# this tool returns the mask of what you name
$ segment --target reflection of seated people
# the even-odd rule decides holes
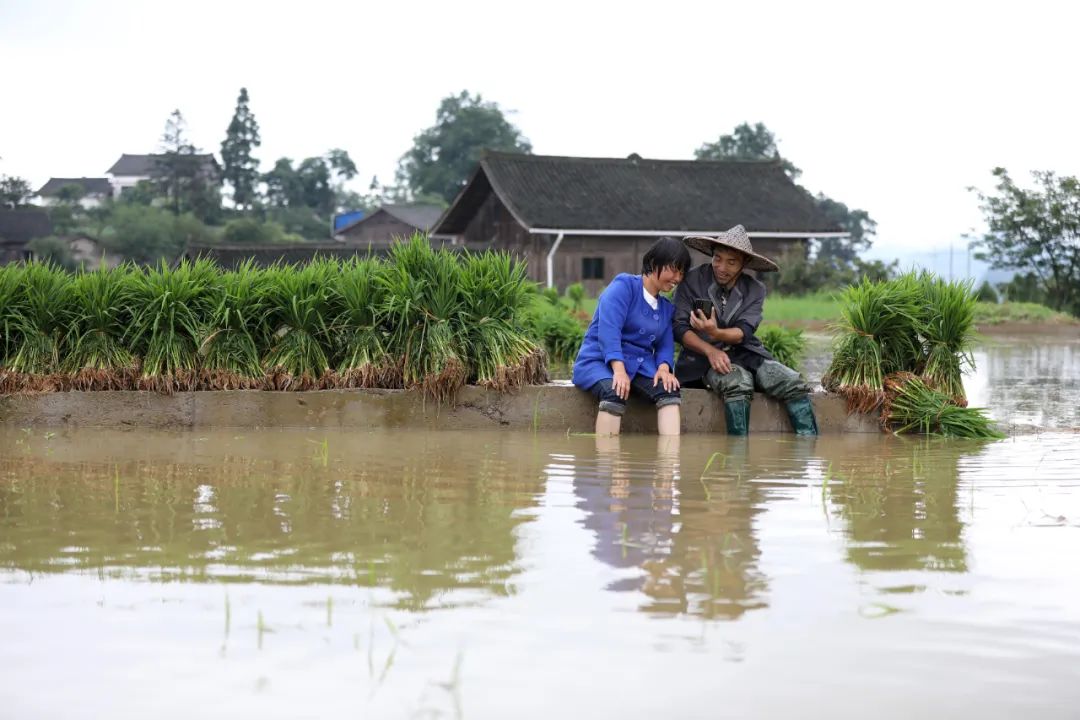
[[[673,514],[672,477],[656,477],[646,464],[634,465],[621,455],[619,436],[597,436],[596,443],[598,464],[596,473],[590,477],[575,476],[574,488],[579,500],[577,506],[587,512],[583,525],[597,535],[593,551],[594,557],[615,568],[640,568],[669,554],[675,518]],[[621,579],[609,585],[608,589],[619,591],[642,589],[645,578],[639,576]],[[662,466],[671,467],[671,463],[657,456],[657,476]],[[662,440],[678,442],[678,436],[665,436]]]
[[[650,612],[687,613],[709,617],[739,618],[745,610],[766,605],[759,597],[766,584],[756,569],[759,552],[751,527],[759,501],[751,483],[742,482],[734,489],[733,471],[730,488],[711,472],[716,489],[707,499],[700,477],[681,478],[678,437],[659,438],[657,454],[638,464],[619,452],[618,438],[597,438],[598,469],[592,477],[575,477],[574,488],[580,500],[576,506],[588,512],[583,525],[597,534],[593,556],[614,568],[640,568],[642,574],[619,580],[607,587],[614,591],[641,591],[651,599],[641,608]]]
[[[680,526],[671,555],[678,559],[686,612],[716,619],[738,619],[748,610],[766,607],[767,579],[757,566],[761,552],[754,530],[755,516],[761,511],[764,500],[759,486],[754,482],[747,456],[748,446],[740,442],[723,448],[728,452],[724,462],[713,466],[705,477],[689,472],[677,483]],[[687,463],[691,467],[704,468],[707,457]]]

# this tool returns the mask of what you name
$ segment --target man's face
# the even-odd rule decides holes
[[[724,248],[717,248],[714,252],[712,258],[712,267],[717,283],[724,286],[730,286],[738,276],[745,264],[745,257],[740,251]]]

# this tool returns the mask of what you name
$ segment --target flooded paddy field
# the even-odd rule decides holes
[[[0,715],[7,717],[313,718],[716,717],[1076,717],[1080,701],[1080,441],[1067,430],[978,442],[870,435],[799,438],[784,435],[597,438],[508,432],[168,432],[0,429]]]

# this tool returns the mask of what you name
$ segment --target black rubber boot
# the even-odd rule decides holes
[[[734,436],[747,436],[749,429],[750,403],[746,400],[733,400],[724,402],[725,420],[728,434]]]
[[[797,435],[808,436],[815,436],[819,434],[813,407],[809,396],[787,402],[786,408],[793,430]]]

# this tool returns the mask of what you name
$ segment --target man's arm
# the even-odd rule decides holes
[[[742,344],[746,339],[753,336],[762,319],[763,311],[764,294],[755,293],[753,297],[741,306],[738,312],[732,319],[730,328],[718,328],[715,316],[704,322],[696,319],[691,322],[695,331],[714,342],[720,342],[730,345]]]
[[[682,343],[683,335],[690,329],[690,317],[693,297],[687,282],[684,281],[677,286],[674,297],[675,311],[674,311],[672,327],[674,340],[678,342]]]
[[[732,368],[727,354],[699,337],[694,330],[686,330],[681,341],[684,348],[705,356],[713,369],[722,374],[727,374]]]

